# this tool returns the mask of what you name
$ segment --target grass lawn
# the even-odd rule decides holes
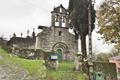
[[[14,56],[8,53],[2,49],[0,47],[0,59],[1,57],[0,61],[0,65],[5,64],[10,65],[14,65],[19,66],[29,72],[30,75],[35,74],[36,74],[40,75],[42,70],[45,70],[43,66],[43,64],[42,60],[32,60],[22,59],[16,56]]]
[[[73,71],[74,67],[74,63],[72,62],[67,62],[63,61],[65,62],[61,62],[58,70],[50,70],[52,69],[47,70],[47,72],[48,80],[85,80],[82,73],[81,72],[77,72]]]
[[[78,72],[75,72],[73,71],[74,67],[74,63],[72,62],[61,62],[59,68],[60,69],[56,71],[56,70],[47,69],[47,70],[44,69],[42,60],[32,60],[22,59],[16,56],[14,56],[9,53],[8,53],[2,49],[0,47],[0,65],[6,64],[19,66],[29,72],[30,75],[39,75],[44,74],[40,72],[42,72],[46,73],[47,71],[47,74],[48,80],[85,80],[82,73]]]

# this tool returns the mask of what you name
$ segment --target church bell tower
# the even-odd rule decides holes
[[[61,5],[55,8],[54,9],[51,13],[51,26],[54,27],[68,27],[68,13],[67,9],[65,9],[62,5],[61,3]]]

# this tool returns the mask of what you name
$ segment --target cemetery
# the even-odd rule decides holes
[[[102,19],[108,14],[102,15],[105,13],[100,11],[99,12],[101,13],[97,13],[97,12],[94,7],[95,7],[95,0],[69,0],[69,5],[67,9],[61,4],[58,6],[53,8],[51,12],[51,21],[50,26],[46,26],[40,25],[37,27],[40,32],[36,33],[34,27],[32,34],[28,29],[27,32],[27,36],[23,37],[23,36],[22,32],[20,37],[18,36],[14,33],[10,39],[6,40],[2,37],[0,37],[0,80],[54,80],[120,80],[119,78],[120,74],[119,69],[120,62],[119,49],[120,49],[119,38],[115,39],[116,35],[118,38],[119,33],[115,33],[118,32],[110,28],[107,26],[112,27],[108,24],[113,24],[107,22],[103,24],[104,20],[109,20],[107,19]],[[117,51],[109,54],[105,53],[106,54],[95,54],[98,52],[93,52],[93,43],[92,32],[95,30],[96,26],[96,15],[99,20],[98,21],[99,26],[101,27],[98,32],[100,34],[104,36],[100,39],[105,39],[106,42],[116,44],[114,48],[118,50]],[[105,8],[105,10],[103,9],[100,10],[107,11],[106,5],[107,5],[106,1],[101,4],[100,8]],[[105,29],[104,27],[102,28],[103,25],[108,27]],[[110,1],[108,0],[108,3],[111,4],[113,2],[109,3]],[[112,37],[112,35],[115,36],[115,37]],[[111,15],[114,16],[115,18],[115,15]],[[118,3],[119,5],[119,0]],[[117,7],[112,7],[115,8]]]

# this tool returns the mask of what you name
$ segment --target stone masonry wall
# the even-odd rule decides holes
[[[38,40],[37,47],[39,49],[41,49],[47,51],[51,51],[53,46],[57,43],[61,42],[67,45],[67,46],[69,50],[69,52],[71,55],[76,53],[78,51],[77,48],[78,50],[77,45],[77,41],[75,40],[75,36],[73,34],[69,33],[68,28],[62,27],[50,27],[46,28],[47,27],[43,28],[43,32],[42,32],[37,35],[37,40],[38,38],[37,42]],[[62,33],[59,33],[60,32]]]

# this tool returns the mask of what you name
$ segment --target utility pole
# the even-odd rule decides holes
[[[92,11],[91,11],[93,7],[94,9],[94,4],[95,0],[94,1],[94,2],[91,0],[89,0],[88,11],[88,18],[89,28],[88,32],[89,30],[88,34],[89,40],[89,56],[88,57],[89,61],[88,59],[89,71],[89,80],[93,80],[93,60],[92,47]]]

